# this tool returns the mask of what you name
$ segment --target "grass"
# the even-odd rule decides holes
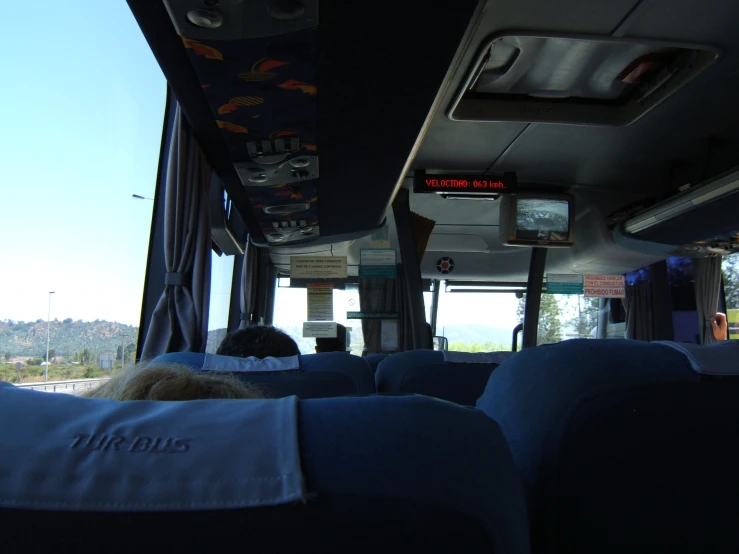
[[[48,381],[59,381],[77,379],[84,379],[106,377],[110,377],[114,370],[107,369],[103,370],[96,366],[85,366],[68,364],[52,365],[49,366],[48,375]],[[25,383],[40,382],[44,381],[44,366],[32,366],[24,365],[20,372],[17,373],[13,365],[4,365],[0,367],[0,381],[4,381],[14,383]]]

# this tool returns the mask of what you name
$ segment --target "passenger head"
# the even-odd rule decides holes
[[[316,345],[315,349],[316,353],[333,352],[347,352],[347,329],[342,325],[337,323],[337,337],[333,338],[316,338]]]
[[[217,350],[216,354],[243,358],[252,357],[262,358],[271,357],[288,357],[300,354],[299,348],[294,340],[284,332],[274,327],[258,325],[248,327],[231,332],[224,338]]]
[[[92,398],[108,398],[123,401],[138,400],[178,401],[204,399],[251,399],[262,398],[259,392],[231,376],[206,372],[196,372],[186,366],[175,364],[139,364],[114,375],[111,379],[94,389],[83,392],[81,396]]]

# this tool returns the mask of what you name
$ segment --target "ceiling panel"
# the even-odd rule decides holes
[[[739,4],[715,0],[706,2],[658,0],[642,2],[624,22],[635,2],[597,2],[570,0],[548,2],[504,0],[490,2],[473,41],[478,45],[493,32],[512,29],[581,32],[607,35],[617,28],[625,36],[679,40],[717,45],[727,49],[727,54],[715,65],[636,123],[623,128],[541,124],[451,122],[445,114],[438,113],[414,163],[419,168],[516,171],[522,180],[616,186],[635,191],[655,191],[668,176],[671,164],[676,161],[699,164],[705,152],[701,145],[705,138],[715,136],[735,139],[739,128],[739,111],[734,108],[735,91],[739,88],[739,56],[732,54],[731,46],[739,43],[736,22],[739,18]],[[455,77],[457,87],[468,70],[476,49],[472,48],[465,57],[466,69]],[[449,90],[446,100],[450,100],[456,90]]]
[[[449,120],[447,111],[454,95],[466,76],[480,47],[492,33],[502,30],[542,30],[555,32],[610,34],[635,4],[637,0],[616,0],[607,2],[593,2],[589,0],[560,0],[549,2],[537,0],[490,0],[487,5],[470,48],[463,58],[462,70],[456,74],[444,100],[443,107],[433,121],[414,162],[414,167],[430,169],[455,169],[486,170],[528,125],[519,123],[462,123]]]
[[[733,0],[649,0],[641,3],[639,7],[623,26],[622,31],[625,36],[658,38],[719,45],[728,41],[735,42],[737,22],[739,18],[739,4]]]

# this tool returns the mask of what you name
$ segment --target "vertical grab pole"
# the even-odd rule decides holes
[[[523,324],[518,324],[518,325],[514,327],[512,335],[512,352],[517,352],[518,350],[518,335],[523,329]]]
[[[432,336],[437,336],[438,306],[440,290],[440,285],[441,281],[437,279],[433,281],[432,301],[431,312],[431,318]]]
[[[546,262],[547,249],[543,248],[534,248],[532,249],[526,294],[526,299],[524,312],[523,331],[523,348],[537,346],[538,323],[544,274]]]

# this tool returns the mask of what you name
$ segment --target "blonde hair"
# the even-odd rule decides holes
[[[94,389],[83,392],[80,396],[91,398],[108,398],[122,401],[135,400],[177,401],[203,399],[255,399],[263,397],[257,390],[229,375],[197,372],[186,366],[178,364],[146,364],[142,363],[114,375],[111,379]]]

